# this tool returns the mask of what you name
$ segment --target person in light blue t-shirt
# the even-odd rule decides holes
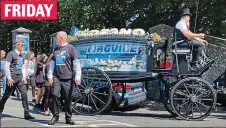
[[[4,94],[6,87],[6,76],[4,71],[5,57],[6,52],[3,50],[1,50],[0,53],[1,54],[0,57],[0,61],[1,73],[0,74],[2,82],[3,90],[3,94]]]

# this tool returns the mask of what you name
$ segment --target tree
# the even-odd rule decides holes
[[[162,23],[172,26],[174,26],[180,17],[180,11],[185,7],[189,7],[193,15],[191,20],[192,30],[194,30],[195,24],[195,20],[197,24],[196,27],[196,32],[204,32],[211,35],[226,38],[226,22],[226,2],[225,0],[58,0],[58,20],[54,21],[0,21],[0,32],[1,30],[0,39],[0,45],[2,49],[10,50],[12,45],[11,42],[11,31],[15,29],[20,27],[24,27],[33,31],[31,35],[31,40],[39,47],[38,52],[49,52],[49,35],[61,30],[68,32],[71,26],[75,25],[81,29],[89,28],[91,29],[114,28],[125,28],[127,21],[136,15],[139,16],[130,26],[132,28],[144,28],[147,32],[149,28]],[[196,10],[198,15],[196,21]],[[197,8],[197,1],[198,1],[198,11]]]

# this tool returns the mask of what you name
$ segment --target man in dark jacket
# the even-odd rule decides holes
[[[77,86],[81,84],[81,67],[78,58],[78,54],[74,46],[70,44],[67,43],[67,36],[66,32],[61,31],[57,33],[56,40],[58,47],[55,48],[53,54],[50,64],[50,69],[48,74],[49,84],[53,86],[53,90],[52,94],[53,100],[52,104],[53,110],[52,109],[53,117],[49,123],[49,125],[53,125],[58,122],[59,118],[59,100],[61,96],[61,92],[62,92],[65,102],[64,106],[65,110],[65,115],[66,123],[69,124],[73,125],[76,123],[72,120],[71,119],[72,115],[71,100],[72,102],[71,96],[72,98],[72,91],[74,87],[74,79]]]

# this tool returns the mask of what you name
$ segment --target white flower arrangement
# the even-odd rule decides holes
[[[74,33],[74,35],[75,37],[80,36],[87,36],[102,35],[106,35],[110,34],[113,35],[111,34],[119,35],[117,34],[122,35],[130,35],[143,36],[145,35],[145,31],[144,30],[140,28],[134,29],[133,30],[131,29],[126,30],[125,28],[121,28],[119,31],[117,28],[113,28],[109,29],[105,29],[97,30],[93,30],[85,29],[85,31],[78,31]]]

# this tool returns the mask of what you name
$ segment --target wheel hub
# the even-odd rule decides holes
[[[196,101],[197,103],[198,99],[196,95],[191,95],[190,98],[191,102],[195,103]]]
[[[93,88],[86,88],[85,90],[85,94],[91,94],[93,92]]]

